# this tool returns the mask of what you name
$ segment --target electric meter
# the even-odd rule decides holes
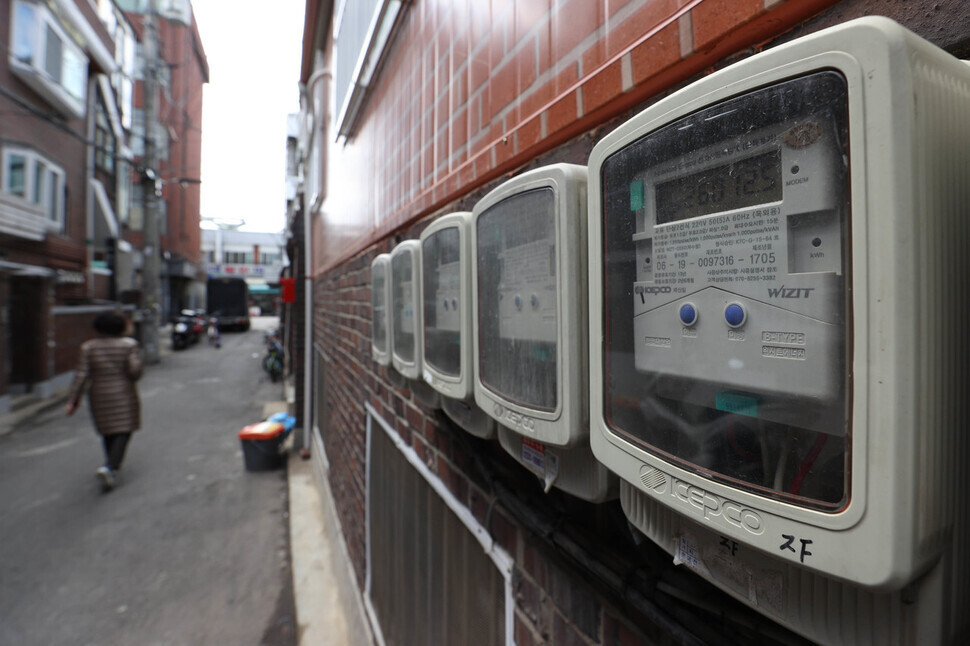
[[[421,267],[423,303],[424,345],[423,378],[428,385],[442,395],[441,407],[451,420],[473,435],[487,439],[495,436],[495,422],[474,403],[473,359],[470,250],[472,212],[456,212],[441,217],[433,221],[421,234]]]
[[[588,500],[602,500],[616,495],[616,481],[594,458],[588,446],[586,291],[586,167],[559,163],[530,171],[503,183],[478,202],[473,210],[472,247],[474,321],[477,325],[475,361],[475,399],[479,407],[500,423],[499,442],[521,463],[534,471],[547,484]],[[535,457],[536,452],[544,453],[541,460]]]
[[[389,276],[390,254],[379,254],[371,264],[371,295],[372,313],[371,344],[373,360],[379,364],[386,366],[390,365],[390,340],[387,305],[390,299],[389,293],[390,287]]]
[[[390,254],[390,275],[391,332],[392,342],[391,361],[394,368],[403,376],[409,379],[421,379],[420,374],[423,336],[417,333],[421,326],[419,257],[420,243],[416,240],[408,240],[398,244]]]
[[[968,539],[966,458],[967,344],[961,326],[966,319],[970,148],[970,68],[886,19],[864,19],[824,31],[741,61],[656,103],[611,133],[594,148],[590,161],[590,287],[591,445],[597,457],[625,480],[620,497],[631,522],[685,563],[733,594],[814,640],[832,630],[797,610],[807,604],[832,606],[867,594],[904,614],[897,591],[946,557],[965,574],[951,593],[967,608],[970,562],[954,545]],[[850,621],[878,623],[887,619],[855,612]]]

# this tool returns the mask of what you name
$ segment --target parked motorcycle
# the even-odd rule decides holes
[[[194,310],[185,309],[181,311],[179,316],[174,320],[172,329],[171,338],[172,346],[174,350],[180,350],[198,342],[205,328],[205,320]]]
[[[267,347],[267,352],[262,362],[263,369],[270,375],[271,380],[275,383],[282,377],[283,371],[284,349],[275,331],[271,331],[266,334],[265,340]]]

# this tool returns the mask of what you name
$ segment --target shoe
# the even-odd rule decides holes
[[[100,481],[102,491],[106,492],[111,490],[115,487],[116,483],[114,475],[110,468],[106,466],[102,466],[96,471],[96,475]]]

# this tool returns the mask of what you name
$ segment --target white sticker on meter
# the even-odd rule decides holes
[[[542,239],[504,250],[498,253],[502,266],[502,281],[498,284],[499,298],[499,336],[505,338],[556,343],[557,337],[555,258],[555,246],[551,239]]]
[[[410,334],[414,334],[414,317],[413,286],[412,281],[406,281],[401,283],[401,309],[402,317],[400,329],[403,333]]]
[[[438,281],[438,288],[435,295],[436,329],[442,331],[460,332],[459,302],[460,298],[460,263],[456,261],[438,265],[437,269]]]

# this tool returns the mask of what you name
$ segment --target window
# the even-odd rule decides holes
[[[145,128],[144,121],[145,119],[144,110],[137,107],[134,111],[132,130],[130,141],[133,153],[137,156],[145,156]],[[167,128],[160,123],[156,123],[154,130],[155,136],[156,155],[158,159],[167,161],[169,157],[169,132]]]
[[[95,147],[95,161],[97,166],[110,173],[114,173],[115,143],[115,137],[112,130],[107,110],[101,97],[99,97],[96,116]]]
[[[336,51],[334,88],[337,109],[336,124],[337,135],[348,137],[353,135],[356,117],[359,112],[390,37],[402,4],[401,0],[344,0],[337,15],[335,33]]]
[[[271,265],[280,262],[281,258],[281,254],[277,253],[261,253],[259,257],[259,265]]]
[[[2,189],[4,193],[21,199],[29,203],[28,209],[48,223],[48,228],[63,229],[65,204],[65,174],[62,169],[31,149],[11,148],[3,149],[2,160]]]
[[[79,117],[84,115],[87,84],[88,60],[81,49],[67,34],[45,5],[29,3],[23,0],[15,0],[10,40],[13,44],[9,58],[12,72],[65,115]]]
[[[242,252],[226,251],[224,254],[224,264],[253,264],[253,252]]]

